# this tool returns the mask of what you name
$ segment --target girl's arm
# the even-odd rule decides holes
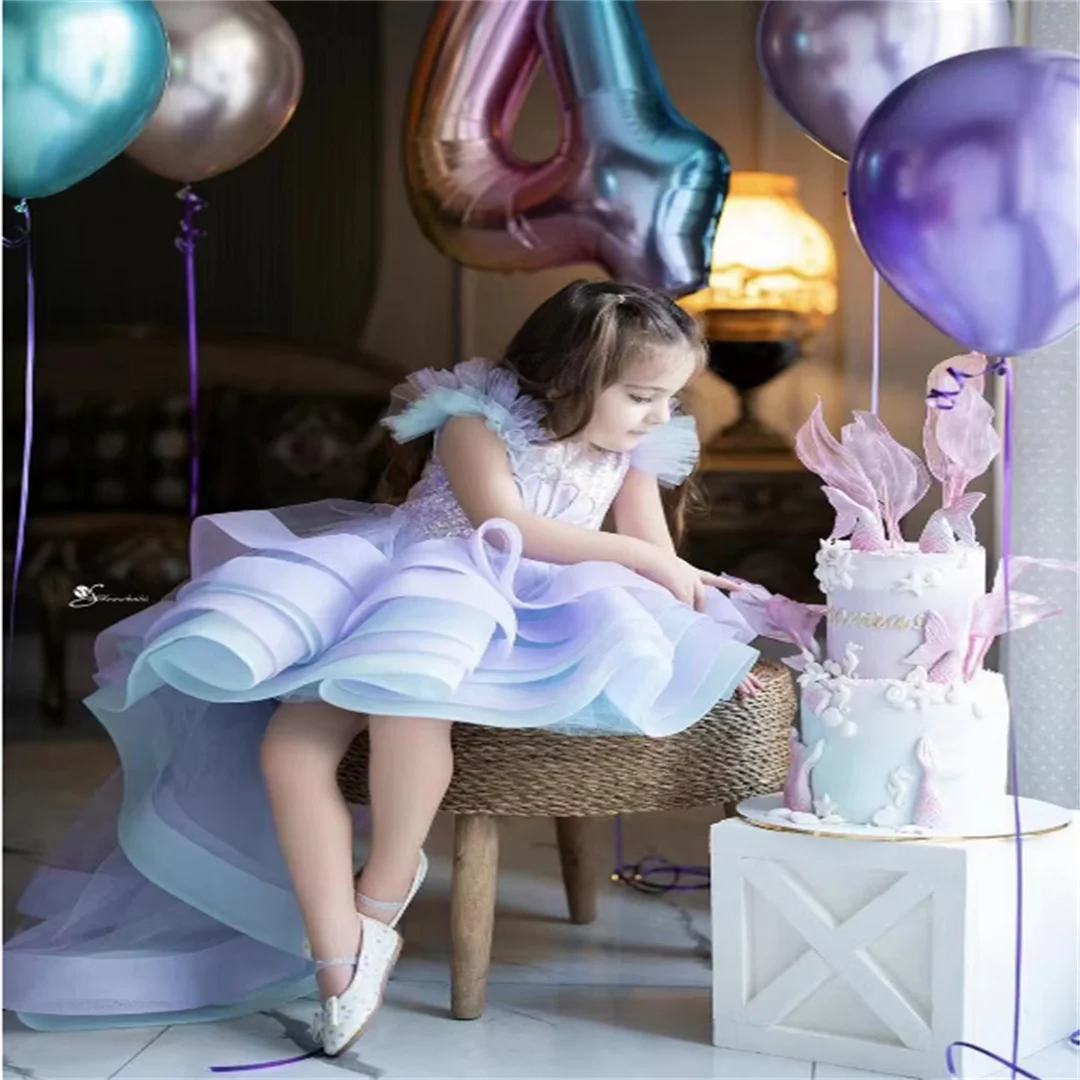
[[[675,549],[664,511],[658,482],[655,477],[632,468],[628,472],[612,506],[617,534],[642,540],[671,554],[675,554]]]
[[[730,587],[734,583],[692,567],[675,555],[668,535],[666,548],[635,536],[606,533],[549,519],[527,510],[521,503],[504,442],[486,426],[483,417],[458,415],[447,420],[437,435],[438,455],[454,495],[475,528],[496,517],[514,523],[522,534],[524,555],[530,559],[562,565],[593,561],[615,562],[639,573],[672,592],[680,600],[704,611],[707,585]]]
[[[673,550],[662,552],[654,545],[639,537],[605,533],[546,518],[527,510],[523,505],[513,477],[505,445],[495,433],[488,429],[483,418],[475,416],[453,416],[445,423],[438,435],[438,454],[454,494],[469,520],[475,527],[492,518],[501,518],[515,524],[522,534],[524,555],[528,558],[558,564],[598,561],[615,562],[654,579],[665,556],[670,560],[674,558]]]

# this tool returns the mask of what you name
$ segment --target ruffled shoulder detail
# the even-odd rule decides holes
[[[663,487],[676,487],[688,477],[696,465],[700,454],[700,447],[694,418],[689,415],[676,415],[666,423],[654,429],[640,441],[630,454],[630,466],[642,472],[655,476]]]
[[[544,409],[541,403],[521,392],[515,375],[506,369],[495,367],[487,359],[475,358],[448,369],[423,369],[412,374],[392,391],[389,414],[382,420],[397,442],[402,443],[438,430],[452,415],[483,415],[489,429],[496,433],[512,451],[522,451],[529,445],[546,440],[547,435],[543,425]]]

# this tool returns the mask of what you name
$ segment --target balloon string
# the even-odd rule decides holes
[[[623,831],[622,815],[615,816],[614,866],[610,876],[612,881],[626,885],[636,891],[652,894],[709,889],[710,883],[710,871],[708,866],[686,866],[675,864],[660,856],[649,856],[636,863],[627,863],[624,858]],[[670,880],[656,881],[656,876],[666,876]],[[683,878],[697,879],[684,884]]]
[[[26,261],[26,333],[24,431],[20,486],[20,498],[9,613],[9,637],[7,655],[9,670],[11,665],[15,626],[16,596],[24,550],[29,491],[29,474],[33,435],[34,413],[34,381],[36,346],[35,289],[31,240],[31,212],[24,198],[15,206],[15,211],[23,216],[25,222],[14,239],[3,238],[4,248],[24,248]]]
[[[1016,913],[1012,1063],[1012,1080],[1016,1080],[1019,1054],[1023,939],[1023,846],[1019,795],[1018,750],[1015,717],[1009,723],[1010,772],[1012,777],[1016,865]],[[999,358],[1003,371],[1005,394],[1003,418],[1001,560],[1002,564],[1005,631],[1007,636],[1011,629],[1010,566],[1012,525],[1013,437],[1013,404],[1014,396],[1012,372],[1005,358]]]
[[[203,210],[208,204],[193,192],[190,186],[186,186],[176,193],[184,204],[183,218],[180,225],[181,234],[175,240],[176,248],[183,253],[185,264],[189,383],[190,442],[191,446],[189,501],[189,515],[194,520],[198,508],[199,476],[198,352],[195,251],[200,242],[205,238],[205,232],[196,228],[194,222],[195,214]]]
[[[223,1074],[262,1070],[285,1066],[316,1058],[322,1058],[326,1056],[323,1050],[313,1050],[297,1056],[261,1063],[246,1064],[230,1066],[211,1066],[209,1072]]]
[[[875,267],[873,274],[872,359],[871,382],[871,412],[877,415],[879,408],[880,374],[880,340],[881,336],[880,315],[880,289],[881,281],[879,273]]]
[[[1005,633],[1009,633],[1011,620],[1010,571],[1012,521],[1014,387],[1011,367],[1005,357],[988,358],[987,367],[980,373],[967,373],[953,367],[946,369],[956,386],[951,389],[931,389],[928,400],[940,409],[953,409],[967,379],[993,374],[1004,377],[1004,404],[1002,454],[1001,567],[1005,616]],[[1018,769],[1018,753],[1015,721],[1011,720],[1009,728],[1009,756],[1012,787],[1016,868],[1016,910],[1014,959],[1012,1045],[1011,1060],[1007,1061],[977,1045],[961,1042],[952,1043],[946,1050],[946,1062],[949,1073],[955,1078],[959,1075],[955,1067],[954,1048],[965,1047],[1010,1068],[1012,1080],[1021,1075],[1031,1080],[1039,1079],[1018,1066],[1022,990],[1024,867]]]

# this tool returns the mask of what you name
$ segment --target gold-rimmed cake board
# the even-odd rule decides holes
[[[735,809],[738,817],[755,827],[773,831],[849,841],[871,842],[936,843],[961,843],[979,840],[1015,840],[1016,832],[1014,799],[1010,796],[1002,796],[999,803],[985,808],[977,822],[955,831],[929,830],[917,832],[901,832],[893,829],[847,823],[828,823],[819,819],[812,822],[793,822],[777,816],[783,811],[783,795],[778,793],[742,801]],[[1075,812],[1055,805],[1028,798],[1020,797],[1020,833],[1023,838],[1034,837],[1059,831],[1072,825]]]

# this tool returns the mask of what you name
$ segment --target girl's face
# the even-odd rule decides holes
[[[670,420],[675,395],[684,387],[696,370],[695,355],[685,348],[670,348],[656,350],[630,367],[621,380],[605,389],[598,397],[592,416],[578,438],[601,449],[616,452],[629,452],[652,429]]]

